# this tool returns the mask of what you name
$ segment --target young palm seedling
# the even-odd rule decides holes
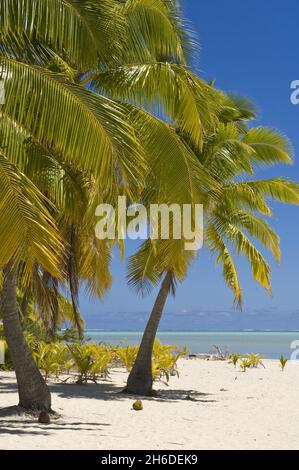
[[[245,371],[246,373],[246,370],[252,366],[252,365],[251,361],[247,358],[241,358],[240,361],[240,367],[244,373]]]
[[[288,361],[288,359],[282,355],[281,356],[279,360],[281,369],[283,372]]]
[[[257,367],[261,366],[265,368],[265,366],[263,362],[263,360],[266,357],[259,354],[250,353],[252,354],[246,354],[246,358],[250,361],[251,365],[250,367],[255,368],[259,368]]]
[[[137,346],[123,346],[125,347],[120,347],[116,349],[116,356],[119,360],[122,366],[124,366],[127,370],[129,372],[131,371],[137,355],[139,347]]]
[[[234,353],[230,355],[229,358],[231,362],[234,366],[235,368],[237,365],[238,361],[240,361],[242,359],[240,355]]]
[[[93,366],[94,362],[90,353],[88,345],[73,344],[70,346],[68,346],[69,350],[74,361],[74,367],[77,373],[78,373],[78,377],[76,383],[80,385],[85,384],[90,380],[94,381],[92,371]]]

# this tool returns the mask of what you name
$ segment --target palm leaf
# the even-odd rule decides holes
[[[234,295],[234,301],[237,305],[241,307],[242,303],[242,291],[239,280],[237,269],[228,247],[225,242],[222,236],[217,229],[213,224],[209,223],[206,229],[206,235],[205,239],[207,244],[213,255],[217,255],[217,263],[222,263],[223,276],[226,283],[229,288],[233,291]]]
[[[118,59],[122,46],[121,38],[123,37],[124,25],[124,18],[118,14],[115,4],[112,0],[105,0],[104,2],[81,0],[2,0],[0,6],[0,19],[1,41],[4,48],[11,51],[12,37],[15,45],[14,51],[17,56],[22,55],[22,50],[26,41],[37,41],[46,44],[62,55],[67,54],[72,62],[84,68],[96,65],[98,60],[105,64],[113,59]]]
[[[13,259],[15,263],[26,260],[25,278],[27,278],[34,263],[38,263],[50,272],[60,278],[60,264],[61,242],[54,223],[49,213],[46,208],[47,200],[38,190],[26,176],[19,172],[17,168],[5,158],[0,151],[0,264],[2,268]]]
[[[252,162],[268,166],[272,164],[282,163],[287,164],[291,164],[293,160],[293,152],[292,147],[288,139],[276,130],[265,127],[258,127],[249,130],[243,138],[243,142],[250,146],[254,151],[250,157]]]
[[[184,132],[192,138],[197,146],[201,147],[204,132],[215,125],[218,106],[217,93],[203,81],[186,69],[179,65],[163,62],[155,62],[155,63],[124,65],[113,70],[106,71],[93,76],[92,86],[99,90],[102,90],[110,96],[128,100],[136,105],[151,109],[160,115],[163,113]]]
[[[3,111],[34,136],[37,141],[63,154],[66,161],[75,163],[84,169],[93,171],[109,186],[112,172],[117,170],[121,178],[128,181],[141,179],[143,171],[142,152],[139,146],[133,129],[126,121],[125,110],[112,100],[99,96],[85,89],[66,80],[62,76],[38,67],[3,59],[1,63],[2,68],[6,73],[5,85],[6,89],[6,101]]]
[[[135,56],[144,60],[146,56],[144,49],[145,45],[148,52],[148,57],[163,58],[168,58],[174,61],[185,62],[185,51],[187,54],[192,46],[186,27],[182,27],[182,15],[178,8],[177,2],[170,0],[127,0],[122,7],[123,14],[127,21],[127,50],[132,51]]]

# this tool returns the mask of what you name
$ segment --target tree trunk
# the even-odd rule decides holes
[[[155,339],[166,301],[170,291],[172,283],[172,274],[168,272],[163,281],[146,327],[134,365],[128,378],[127,385],[123,392],[141,395],[150,395],[152,392],[153,381],[152,370],[152,359],[153,347]]]
[[[2,295],[2,308],[4,331],[17,379],[19,398],[19,406],[27,409],[51,411],[51,395],[42,376],[35,363],[24,336],[20,322],[16,291],[17,285],[17,272],[16,268],[9,265],[4,269],[4,277]]]
[[[21,306],[21,312],[23,317],[26,318],[29,304],[30,298],[29,291],[26,289],[23,295]]]

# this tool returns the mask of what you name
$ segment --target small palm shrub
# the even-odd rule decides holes
[[[240,367],[244,373],[247,369],[252,368],[257,368],[261,366],[265,368],[263,361],[266,357],[259,354],[251,353],[247,354],[243,357],[240,356],[236,354],[231,355],[230,357],[235,366],[239,361],[240,365]]]
[[[185,348],[180,351],[177,346],[166,345],[162,345],[158,339],[156,339],[154,345],[153,351],[152,366],[153,379],[158,380],[164,378],[168,382],[171,376],[178,375],[177,363],[179,359],[187,354],[187,349]]]
[[[83,345],[79,344],[73,344],[68,346],[71,356],[73,360],[74,368],[78,375],[76,383],[81,384],[86,384],[88,380],[94,381],[93,375],[92,371],[93,361],[92,357],[90,353],[90,349],[88,345]]]
[[[188,350],[184,349],[180,352],[176,346],[166,345],[162,345],[158,339],[156,339],[154,344],[152,362],[152,371],[154,380],[158,380],[164,378],[168,382],[171,375],[178,375],[177,366],[177,362],[180,357],[185,356]],[[123,346],[114,349],[116,358],[122,366],[126,368],[129,373],[131,371],[137,356],[139,346]]]
[[[55,375],[56,379],[63,371],[64,373],[65,366],[68,362],[69,358],[67,347],[63,344],[58,342],[52,343],[46,343],[42,342],[32,349],[32,353],[38,368],[44,372],[44,377],[46,382],[51,375]]]
[[[241,358],[240,361],[240,367],[243,372],[246,372],[247,369],[251,367],[252,367],[252,365],[251,361],[247,358]]]
[[[247,354],[246,357],[250,362],[251,363],[250,366],[252,368],[257,368],[260,366],[265,367],[263,363],[263,361],[265,358],[266,357],[259,354],[249,353],[251,354]]]
[[[49,343],[36,338],[32,332],[26,332],[26,339],[38,368],[42,371],[46,381],[51,377],[57,379],[63,375],[65,381],[74,376],[77,384],[85,384],[89,381],[96,383],[98,380],[107,378],[112,367],[119,365],[126,368],[128,372],[131,371],[138,352],[138,346],[126,346],[120,345],[116,346],[103,344],[89,343],[77,343],[79,342],[66,343],[59,341]],[[177,346],[161,344],[156,338],[153,349],[152,368],[154,380],[160,380],[164,379],[168,382],[171,376],[178,375],[177,363],[180,357],[186,355],[187,349],[180,350]],[[10,362],[6,361],[5,367],[12,366]],[[10,353],[6,351],[7,359]]]
[[[90,354],[93,360],[93,364],[91,370],[92,376],[94,381],[96,381],[100,378],[106,378],[109,376],[109,372],[113,364],[115,355],[114,350],[105,346],[101,345],[90,345],[89,348]]]
[[[114,356],[113,350],[101,345],[93,344],[95,343],[87,344],[82,344],[76,343],[68,346],[71,355],[74,362],[74,368],[78,375],[77,380],[77,384],[85,384],[89,381],[96,383],[99,378],[106,378],[109,374],[109,369],[111,368]]]
[[[282,355],[281,356],[279,360],[281,369],[283,372],[288,361],[288,359]]]
[[[238,361],[242,359],[241,355],[237,354],[234,353],[229,356],[229,358],[232,364],[236,367],[238,362]]]
[[[121,365],[126,368],[129,373],[131,371],[134,364],[135,360],[136,359],[139,347],[137,346],[126,346],[124,347],[120,347],[115,349],[115,353],[116,359],[118,359]]]

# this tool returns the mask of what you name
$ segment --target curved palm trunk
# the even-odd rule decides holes
[[[2,308],[4,331],[17,379],[19,396],[19,405],[27,409],[51,411],[51,396],[46,384],[35,363],[29,348],[24,337],[20,322],[16,291],[17,283],[17,271],[9,265],[4,270],[4,277],[2,295]]]
[[[124,391],[128,393],[143,395],[150,395],[152,391],[153,380],[152,373],[152,357],[153,347],[158,328],[163,312],[164,307],[172,285],[172,274],[168,272],[163,281],[145,330],[135,362],[131,372],[128,378],[127,385]]]

